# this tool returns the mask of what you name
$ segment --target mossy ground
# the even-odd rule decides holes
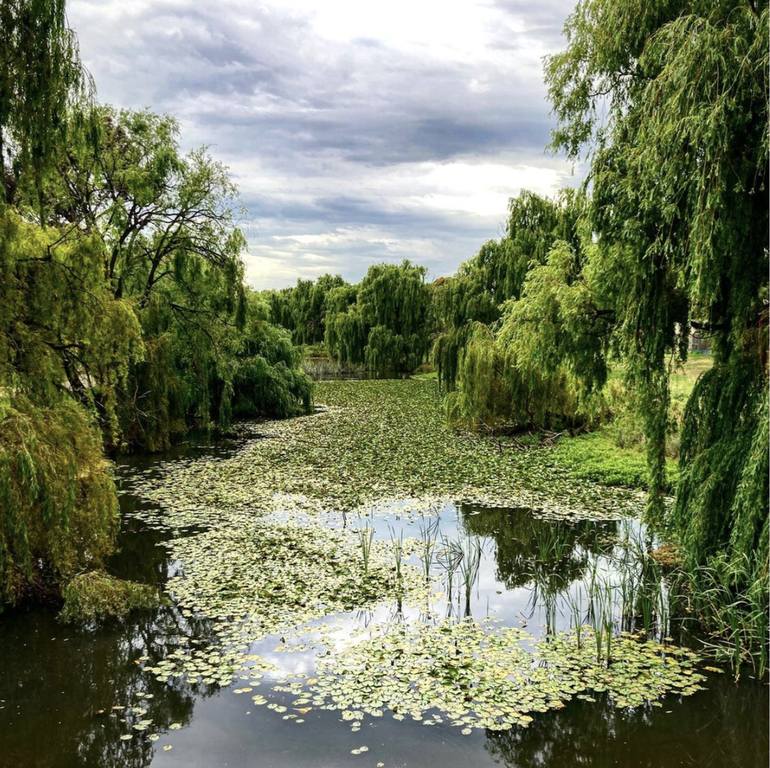
[[[147,585],[121,579],[99,571],[93,571],[75,576],[63,589],[64,605],[60,614],[60,619],[66,623],[87,624],[108,619],[123,619],[135,610],[151,609],[157,607],[161,600],[157,590]]]

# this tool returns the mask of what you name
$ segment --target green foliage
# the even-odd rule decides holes
[[[99,432],[80,405],[67,396],[56,398],[47,406],[37,405],[23,395],[5,390],[0,401],[0,605],[13,604],[26,597],[55,590],[58,582],[68,579],[83,568],[97,566],[111,550],[117,526],[117,501],[112,475],[104,459]]]
[[[108,433],[116,431],[116,402],[118,390],[126,380],[130,362],[142,356],[142,343],[139,327],[132,305],[124,300],[115,298],[103,279],[104,252],[97,238],[52,228],[46,229],[26,222],[9,207],[0,213],[0,384],[21,388],[42,403],[47,403],[66,387],[85,406],[98,410]]]
[[[581,480],[589,480],[611,486],[619,486],[644,489],[649,488],[649,471],[644,453],[634,448],[625,448],[618,446],[611,427],[585,434],[561,439],[554,450],[556,460],[568,468],[571,476]],[[667,480],[666,485],[667,491],[675,488],[678,476],[678,468],[675,461],[667,458],[666,469]]]
[[[247,309],[246,324],[242,332],[237,334],[239,344],[235,354],[235,368],[232,383],[233,415],[238,417],[255,416],[276,416],[282,418],[307,412],[311,405],[312,393],[310,379],[300,370],[301,352],[294,346],[289,332],[269,323],[269,306],[257,295],[250,292],[247,296]]]
[[[372,266],[356,289],[355,302],[344,308],[351,293],[343,286],[331,291],[327,299],[327,314],[325,342],[330,355],[337,361],[344,364],[364,364],[371,373],[380,376],[389,374],[410,373],[420,365],[428,350],[430,339],[430,292],[424,281],[425,269],[404,261],[401,265],[383,264]]]
[[[270,305],[270,313],[272,321],[290,330],[295,344],[310,345],[323,343],[325,333],[325,318],[327,311],[327,296],[336,289],[349,287],[341,277],[326,274],[319,277],[316,281],[299,279],[295,287],[265,293]],[[332,311],[342,311],[355,299],[354,294],[350,301],[338,308],[332,304]]]
[[[58,583],[85,567],[97,566],[111,550],[117,522],[117,501],[95,416],[99,414],[109,435],[117,430],[117,395],[128,376],[129,363],[141,355],[143,346],[138,322],[130,302],[115,298],[104,278],[104,252],[97,238],[30,224],[9,207],[0,216],[0,605],[12,604],[25,597],[56,590]]]
[[[91,414],[98,412],[108,433],[116,430],[116,392],[126,378],[130,362],[143,352],[138,323],[131,304],[114,296],[104,281],[104,250],[92,232],[42,226],[48,219],[44,186],[68,127],[64,119],[74,106],[87,100],[89,84],[78,59],[76,39],[65,23],[64,2],[13,0],[0,4],[3,43],[0,47],[0,234],[0,607],[51,591],[82,568],[97,566],[111,550],[117,522],[117,501],[111,473],[103,457],[101,438]],[[34,226],[20,211],[38,216],[41,226]],[[80,112],[80,126],[88,122]]]
[[[183,156],[179,148],[177,123],[169,117],[102,107],[94,108],[95,133],[73,123],[65,144],[56,154],[43,191],[52,222],[69,224],[74,232],[86,232],[98,259],[100,290],[129,306],[139,319],[146,355],[126,358],[118,387],[110,368],[94,367],[84,393],[99,400],[105,435],[111,447],[137,446],[150,450],[161,450],[190,428],[227,428],[233,413],[233,398],[237,396],[237,415],[286,415],[296,412],[296,403],[309,403],[309,385],[300,372],[298,355],[278,348],[286,344],[276,329],[267,329],[267,318],[248,324],[241,254],[246,241],[233,223],[235,191],[226,169],[200,149]],[[78,361],[69,378],[73,391],[83,375],[84,362]],[[97,326],[104,313],[93,313]]]
[[[456,391],[450,393],[447,400],[450,420],[466,426],[491,428],[570,427],[594,421],[602,415],[603,405],[599,392],[606,379],[605,351],[608,337],[608,327],[603,314],[595,309],[591,292],[579,271],[581,259],[565,241],[556,241],[543,264],[530,267],[523,284],[520,298],[505,302],[496,332],[479,323],[472,325],[459,356]]]
[[[469,328],[468,334],[459,356],[457,380],[458,388],[448,393],[445,401],[449,421],[454,425],[474,429],[493,429],[508,425],[513,419],[514,408],[504,375],[504,361],[496,344],[493,332],[482,323],[474,323]]]
[[[738,372],[729,365],[717,365],[702,375],[688,403],[681,440],[681,479],[671,521],[678,532],[692,565],[707,562],[713,555],[722,554],[734,563],[749,555],[754,565],[754,577],[765,581],[768,555],[768,398],[765,377],[754,360],[732,364],[742,366]]]
[[[434,342],[432,355],[442,386],[447,391],[454,389],[461,373],[460,359],[465,346],[470,340],[472,323],[479,322],[493,326],[500,317],[504,302],[519,298],[530,270],[545,263],[551,249],[558,240],[562,240],[577,250],[580,246],[579,219],[584,203],[583,196],[566,190],[555,201],[525,191],[510,201],[506,235],[498,241],[489,241],[483,245],[478,254],[462,265],[455,276],[437,281],[433,287],[433,306],[439,333]]]
[[[2,203],[13,204],[21,170],[27,168],[31,171],[38,193],[54,152],[65,134],[66,126],[63,119],[71,105],[86,102],[90,94],[90,82],[80,63],[76,37],[66,22],[64,0],[5,0],[0,5],[0,25],[3,41],[0,51],[0,183],[2,187]],[[42,201],[37,199],[38,215],[44,216]]]
[[[461,353],[469,339],[474,323],[491,324],[499,318],[499,308],[491,291],[484,289],[481,278],[472,261],[461,266],[457,275],[449,278],[441,278],[434,283],[431,289],[433,311],[436,323],[440,330],[434,342],[431,355],[442,388],[448,392],[454,388],[458,378]]]
[[[767,184],[767,5],[734,2],[673,4],[665,2],[639,4],[591,0],[581,3],[567,24],[568,49],[548,61],[547,76],[559,126],[553,138],[575,156],[587,142],[592,142],[593,227],[599,236],[601,281],[606,297],[617,314],[616,344],[627,360],[629,380],[638,388],[645,417],[653,485],[653,516],[659,519],[668,396],[667,354],[684,355],[690,325],[711,331],[716,359],[723,362],[746,345],[745,331],[760,319],[766,282]]]
[[[150,586],[131,581],[119,579],[101,571],[92,571],[77,575],[67,583],[63,591],[64,605],[58,617],[65,623],[78,624],[89,624],[106,619],[123,619],[133,611],[150,609],[156,607],[161,603],[157,590]]]

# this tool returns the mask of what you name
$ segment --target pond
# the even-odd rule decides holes
[[[388,440],[395,427],[403,440],[414,440],[403,414],[396,419],[387,396],[367,416],[345,405],[355,383],[326,391],[332,406],[330,432],[350,435],[340,450],[324,440],[324,417],[277,425],[251,425],[239,441],[121,465],[123,527],[110,572],[160,587],[172,598],[169,604],[119,625],[80,631],[61,625],[50,610],[29,608],[0,620],[0,766],[46,767],[191,766],[517,766],[766,766],[768,759],[768,699],[766,686],[746,675],[740,681],[682,647],[699,645],[661,607],[666,592],[644,556],[646,536],[622,492],[574,487],[569,499],[601,498],[605,513],[547,502],[548,490],[563,496],[568,479],[548,468],[542,504],[495,506],[484,498],[484,468],[473,469],[473,493],[450,485],[457,473],[436,444],[429,451],[434,463],[418,497],[400,478],[420,475],[395,466]],[[533,467],[531,455],[510,458],[522,472]],[[537,500],[537,487],[526,486],[516,499]],[[397,458],[416,468],[412,446]],[[377,450],[367,459],[372,431],[378,429]],[[499,445],[478,461],[498,461]],[[352,486],[356,497],[338,501]],[[264,488],[275,488],[268,505]],[[313,470],[297,473],[298,462]]]

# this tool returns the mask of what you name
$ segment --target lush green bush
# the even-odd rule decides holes
[[[131,581],[119,579],[101,571],[92,571],[77,575],[68,582],[63,590],[64,604],[58,618],[66,623],[79,624],[89,624],[109,619],[123,619],[136,610],[147,610],[157,607],[161,601],[158,591],[150,586]]]
[[[118,518],[117,496],[109,465],[104,458],[99,429],[80,405],[65,395],[47,406],[36,405],[28,397],[6,391],[0,395],[0,606],[57,590],[57,585],[83,569],[98,566],[112,549]]]

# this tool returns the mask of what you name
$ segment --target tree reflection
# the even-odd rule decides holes
[[[195,686],[178,679],[170,683],[160,682],[142,670],[142,659],[152,665],[193,638],[212,638],[211,626],[205,621],[191,621],[169,605],[152,612],[144,612],[125,622],[86,631],[60,625],[52,610],[36,608],[4,618],[0,626],[0,648],[14,650],[3,654],[3,672],[0,678],[0,764],[28,768],[143,768],[151,762],[154,750],[164,743],[163,734],[172,723],[188,724],[192,718],[195,696],[208,694],[207,686]],[[118,575],[162,586],[172,568],[164,548],[156,546],[162,537],[158,532],[139,530],[133,522],[121,536],[120,548],[109,568]],[[141,719],[153,720],[143,733],[132,728]],[[149,733],[161,733],[161,739],[153,744],[148,738]],[[131,733],[131,740],[120,740],[122,735]],[[131,712],[140,707],[145,713]]]
[[[617,526],[616,522],[575,521],[569,522],[546,520],[534,516],[531,509],[523,508],[497,509],[463,505],[460,509],[464,528],[468,533],[489,538],[495,541],[497,577],[509,590],[532,584],[544,595],[552,596],[566,589],[570,583],[582,577],[591,555],[610,554],[613,545],[612,538]]]
[[[758,684],[735,685],[731,680],[721,678],[710,681],[710,689],[689,700],[682,707],[674,697],[664,700],[662,707],[647,707],[634,710],[618,710],[606,701],[590,702],[572,701],[564,709],[539,715],[528,727],[487,733],[486,749],[495,760],[507,768],[552,768],[556,766],[603,768],[611,766],[626,768],[673,768],[679,766],[734,768],[759,768],[768,765],[768,734],[765,726],[768,719],[768,702],[766,689]]]

